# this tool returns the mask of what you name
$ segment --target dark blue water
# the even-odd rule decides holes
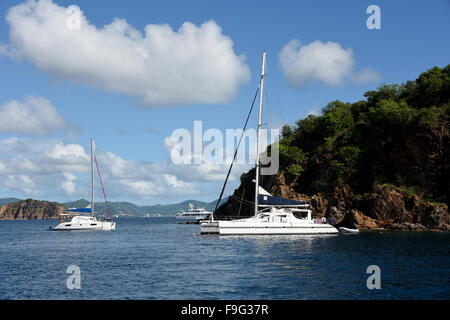
[[[116,232],[55,232],[45,230],[51,225],[56,225],[58,221],[0,221],[0,299],[450,299],[450,233],[363,233],[356,235],[315,236],[237,237],[197,236],[200,226],[179,224],[174,218],[131,219],[117,219],[118,223]],[[381,289],[368,290],[366,283],[369,274],[365,272],[369,265],[379,265],[381,272]],[[66,270],[69,265],[78,265],[81,271],[81,289],[67,289],[66,282],[68,276]]]

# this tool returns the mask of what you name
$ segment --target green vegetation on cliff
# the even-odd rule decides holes
[[[398,85],[384,85],[373,91],[368,91],[363,95],[368,99],[352,103],[333,101],[323,107],[321,116],[311,115],[297,122],[295,128],[285,125],[280,143],[280,152],[281,172],[286,174],[291,178],[297,178],[299,192],[311,194],[333,190],[337,186],[347,184],[357,193],[375,192],[378,185],[388,183],[401,188],[415,187],[430,200],[449,204],[449,167],[450,65],[443,69],[435,67],[421,74],[417,80]]]

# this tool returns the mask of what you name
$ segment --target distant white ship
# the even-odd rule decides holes
[[[191,203],[189,203],[189,210],[187,211],[182,211],[177,213],[176,218],[176,219],[185,220],[198,221],[208,219],[210,216],[211,212],[207,211],[203,208],[194,208],[194,205]]]

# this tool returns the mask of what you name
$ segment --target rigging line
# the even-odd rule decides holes
[[[225,181],[215,208],[213,212],[216,211],[222,198],[226,185],[228,179],[232,169],[234,162],[235,159],[237,155],[238,150],[247,125],[252,111],[254,106],[255,101],[260,88],[258,86],[250,109],[246,120],[244,126],[242,133],[235,151],[234,156],[227,174]],[[213,215],[212,213],[211,216]]]
[[[97,170],[99,177],[103,193],[109,217],[110,218],[111,218],[110,209],[107,201],[106,196],[103,185],[101,176],[98,165],[95,154],[94,152],[94,158],[97,169]]]
[[[238,213],[238,217],[239,217],[242,205],[242,201],[245,193],[245,187],[242,194],[242,195],[240,204]]]
[[[239,198],[233,195],[231,195],[230,198],[236,201],[245,205],[247,205],[251,207],[254,207],[254,202],[241,198]]]

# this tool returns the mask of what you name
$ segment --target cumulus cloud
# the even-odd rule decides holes
[[[65,179],[66,180],[61,183],[62,190],[63,189],[67,195],[71,195],[75,193],[76,186],[75,185],[75,181],[77,178],[76,176],[68,172],[65,172],[61,174],[63,175]]]
[[[69,128],[73,128],[73,126],[68,124],[64,118],[59,114],[56,108],[52,105],[50,101],[41,97],[28,96],[21,102],[16,100],[12,100],[0,106],[0,133],[13,133],[24,134],[41,135],[48,134],[54,131]]]
[[[365,68],[359,71],[354,71],[355,63],[352,48],[344,49],[338,42],[322,42],[317,40],[309,44],[303,44],[298,40],[294,39],[289,41],[283,48],[279,55],[279,62],[282,71],[290,83],[297,88],[307,83],[319,81],[332,86],[338,86],[343,85],[349,82],[363,83],[375,81],[379,81],[381,77],[377,72],[369,68]]]
[[[4,185],[10,189],[14,190],[18,190],[24,194],[33,196],[37,194],[38,194],[39,191],[33,179],[27,175],[21,174],[15,174],[13,175],[7,175],[3,182]]]
[[[148,24],[142,33],[123,19],[115,18],[111,23],[100,28],[89,22],[83,12],[79,10],[79,29],[76,23],[72,27],[69,23],[74,17],[74,11],[57,5],[50,0],[29,1],[10,8],[5,18],[10,26],[10,43],[7,49],[3,46],[1,51],[8,51],[8,55],[19,58],[25,58],[52,77],[71,81],[88,86],[133,97],[145,106],[176,105],[198,103],[223,103],[235,97],[239,86],[249,80],[249,67],[244,63],[245,56],[235,54],[232,41],[212,19],[198,26],[186,21],[176,32],[167,24],[160,25]]]

